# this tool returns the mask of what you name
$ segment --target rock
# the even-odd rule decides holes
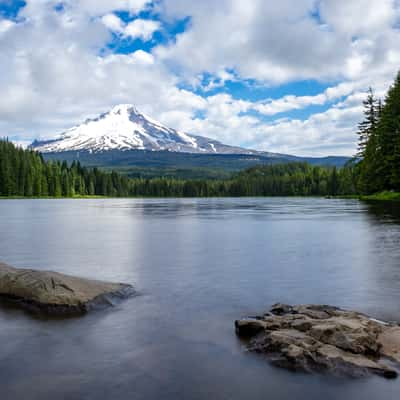
[[[378,338],[378,342],[381,347],[381,353],[385,356],[399,363],[400,363],[400,326],[388,326],[379,334]]]
[[[358,312],[343,310],[339,308],[326,305],[304,305],[292,306],[278,303],[272,306],[270,313],[266,313],[259,317],[235,321],[236,330],[239,335],[245,334],[249,339],[247,346],[248,350],[264,354],[275,365],[296,371],[315,372],[324,372],[355,377],[364,376],[372,373],[389,378],[397,377],[397,368],[400,363],[400,326],[381,322]],[[396,363],[395,367],[384,362],[389,358]]]
[[[235,325],[236,333],[240,336],[246,337],[253,336],[258,333],[264,330],[266,326],[266,325],[263,320],[251,318],[248,318],[244,320],[239,320],[235,321]]]
[[[0,298],[6,301],[14,304],[29,311],[34,312],[52,315],[70,315],[83,314],[95,308],[101,308],[113,304],[116,300],[124,298],[133,294],[134,290],[131,285],[119,283],[112,283],[75,277],[55,272],[34,270],[30,269],[19,269],[0,263]]]
[[[280,303],[276,303],[271,307],[270,312],[271,313],[275,315],[281,315],[288,314],[292,312],[292,307],[289,305]]]
[[[297,319],[292,322],[291,325],[294,329],[304,332],[305,332],[311,329],[312,325],[312,322],[307,319]]]
[[[331,371],[355,377],[361,377],[366,375],[369,373],[374,373],[389,378],[393,378],[397,377],[397,372],[389,367],[362,355],[345,351],[331,345],[325,345],[318,347],[317,352],[316,364],[324,370]]]

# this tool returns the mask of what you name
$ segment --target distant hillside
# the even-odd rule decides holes
[[[122,151],[118,150],[112,150],[96,153],[85,150],[81,151],[73,151],[44,153],[43,157],[48,160],[64,160],[71,162],[78,159],[83,166],[95,166],[118,171],[132,177],[144,177],[148,178],[165,176],[191,179],[204,178],[210,179],[227,177],[233,173],[256,165],[269,164],[278,164],[290,162],[307,162],[313,165],[342,167],[350,158],[345,157],[330,157],[314,158],[279,155],[271,156],[267,153],[249,154],[205,154],[164,151],[129,150]]]

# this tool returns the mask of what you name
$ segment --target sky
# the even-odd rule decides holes
[[[362,119],[362,101],[369,86],[373,87],[378,97],[383,97],[400,67],[400,0],[158,0],[154,1],[140,0],[0,0],[0,137],[8,137],[19,144],[26,144],[37,138],[46,139],[101,113],[120,103],[130,103],[146,114],[173,128],[189,133],[210,137],[228,144],[268,151],[306,156],[353,155],[355,151],[357,123]]]

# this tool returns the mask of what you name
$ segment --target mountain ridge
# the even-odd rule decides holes
[[[121,104],[113,107],[110,111],[101,114],[97,117],[86,121],[67,130],[54,139],[42,141],[35,140],[30,147],[43,153],[86,150],[94,152],[99,152],[113,150],[136,150],[167,151],[187,153],[212,154],[267,154],[272,157],[276,153],[261,152],[236,146],[227,145],[207,137],[188,134],[166,126],[152,118],[142,113],[132,104]]]
[[[78,159],[83,165],[108,169],[112,168],[127,175],[143,177],[172,176],[201,178],[226,177],[230,174],[256,165],[305,161],[313,165],[342,166],[348,161],[348,157],[305,157],[252,150],[223,144],[216,140],[201,136],[187,134],[168,127],[138,111],[136,107],[130,104],[122,104],[113,107],[111,110],[72,128],[60,134],[57,138],[44,141],[34,141],[29,148],[42,152],[43,158],[71,162]]]

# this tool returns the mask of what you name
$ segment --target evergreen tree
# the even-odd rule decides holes
[[[363,101],[364,109],[364,114],[365,118],[360,124],[359,122],[358,131],[359,138],[358,145],[358,151],[357,156],[361,158],[365,156],[366,147],[370,137],[376,129],[377,121],[377,101],[374,95],[372,88],[369,88],[367,98]]]
[[[386,96],[383,104],[379,100],[376,105],[371,89],[364,104],[365,110],[365,118],[359,127],[359,134],[360,138],[359,153],[362,159],[356,169],[359,173],[359,188],[362,192],[371,193],[386,190],[393,190],[400,191],[400,73],[399,71],[394,83],[390,88]]]
[[[54,161],[45,162],[40,154],[30,150],[25,150],[16,147],[6,139],[0,140],[0,196],[50,196],[59,197],[61,196],[70,197],[76,194],[82,195],[91,194],[103,194],[100,190],[100,186],[96,186],[96,182],[105,182],[104,194],[115,196],[125,196],[131,194],[131,181],[127,178],[113,172],[111,174],[82,167],[79,162],[73,162],[70,168],[66,162],[61,163]]]
[[[378,132],[380,140],[380,144],[383,161],[383,167],[382,174],[385,174],[385,184],[387,189],[400,191],[400,72],[399,72],[392,87],[389,90],[383,107],[381,113],[380,123]]]

